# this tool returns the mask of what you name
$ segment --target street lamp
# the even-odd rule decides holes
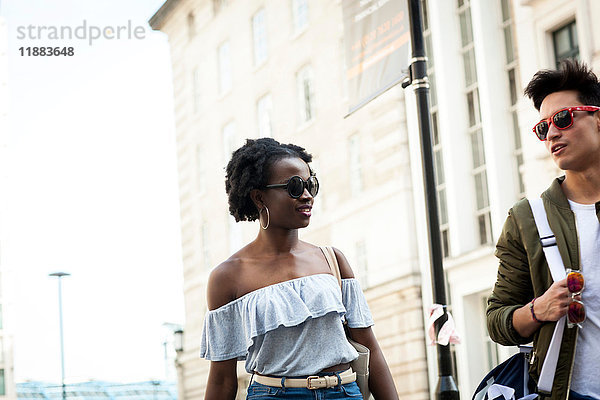
[[[61,376],[62,398],[64,400],[66,400],[65,379],[64,356],[63,329],[62,306],[62,293],[61,278],[65,276],[70,276],[70,273],[60,272],[56,272],[48,275],[51,277],[58,277],[58,288],[59,310],[59,318],[60,340],[61,362]]]
[[[417,108],[419,119],[419,128],[421,135],[421,144],[427,217],[433,298],[435,303],[444,305],[444,314],[434,322],[436,338],[444,322],[448,319],[446,307],[446,298],[443,263],[443,256],[441,244],[434,168],[431,126],[431,120],[429,108],[429,85],[427,75],[426,56],[422,25],[421,0],[407,0],[408,4],[412,51],[412,56],[408,79],[403,82],[404,89],[413,84],[417,101]],[[458,400],[460,396],[453,375],[453,362],[450,351],[450,344],[443,346],[437,343],[438,367],[438,382],[435,394],[437,400]]]
[[[178,355],[183,351],[183,335],[184,333],[182,329],[179,329],[173,332],[174,338],[174,346],[175,350]]]

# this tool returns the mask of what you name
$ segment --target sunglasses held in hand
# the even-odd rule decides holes
[[[573,125],[573,111],[580,111],[595,112],[600,110],[600,107],[594,106],[578,106],[576,107],[570,107],[562,109],[553,114],[551,117],[540,121],[534,126],[533,131],[541,141],[545,141],[550,127],[551,122],[557,129],[562,130],[569,128]]]
[[[294,176],[289,179],[286,184],[273,184],[264,186],[267,188],[284,188],[288,191],[289,196],[295,199],[300,198],[304,192],[305,187],[313,198],[318,194],[319,187],[319,183],[316,176],[312,175],[305,181],[299,176]]]
[[[576,271],[568,269],[567,280],[567,287],[572,297],[572,301],[569,305],[568,312],[568,319],[570,327],[577,325],[577,326],[581,327],[580,323],[583,323],[586,317],[585,307],[582,301],[575,299],[575,296],[580,295],[584,288],[584,283],[585,283],[583,275],[580,271]]]

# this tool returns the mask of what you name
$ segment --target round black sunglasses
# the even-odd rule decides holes
[[[289,196],[296,199],[303,195],[305,187],[313,198],[318,194],[319,188],[319,183],[315,175],[311,175],[306,181],[299,176],[292,176],[286,183],[282,184],[276,184],[266,185],[265,188],[284,188],[288,191]]]

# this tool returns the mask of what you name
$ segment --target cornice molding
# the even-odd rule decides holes
[[[164,4],[160,8],[148,21],[153,30],[160,30],[163,26],[166,19],[177,4],[181,2],[181,0],[166,0]]]

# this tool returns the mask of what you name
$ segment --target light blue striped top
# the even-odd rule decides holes
[[[343,279],[341,290],[335,277],[329,274],[317,274],[286,281],[255,290],[217,309],[208,312],[205,318],[200,348],[200,356],[214,362],[231,359],[246,360],[246,369],[249,373],[256,372],[264,375],[287,376],[298,376],[311,375],[331,366],[352,361],[359,355],[346,339],[343,324],[344,317],[352,329],[373,326],[373,319],[357,279]]]

